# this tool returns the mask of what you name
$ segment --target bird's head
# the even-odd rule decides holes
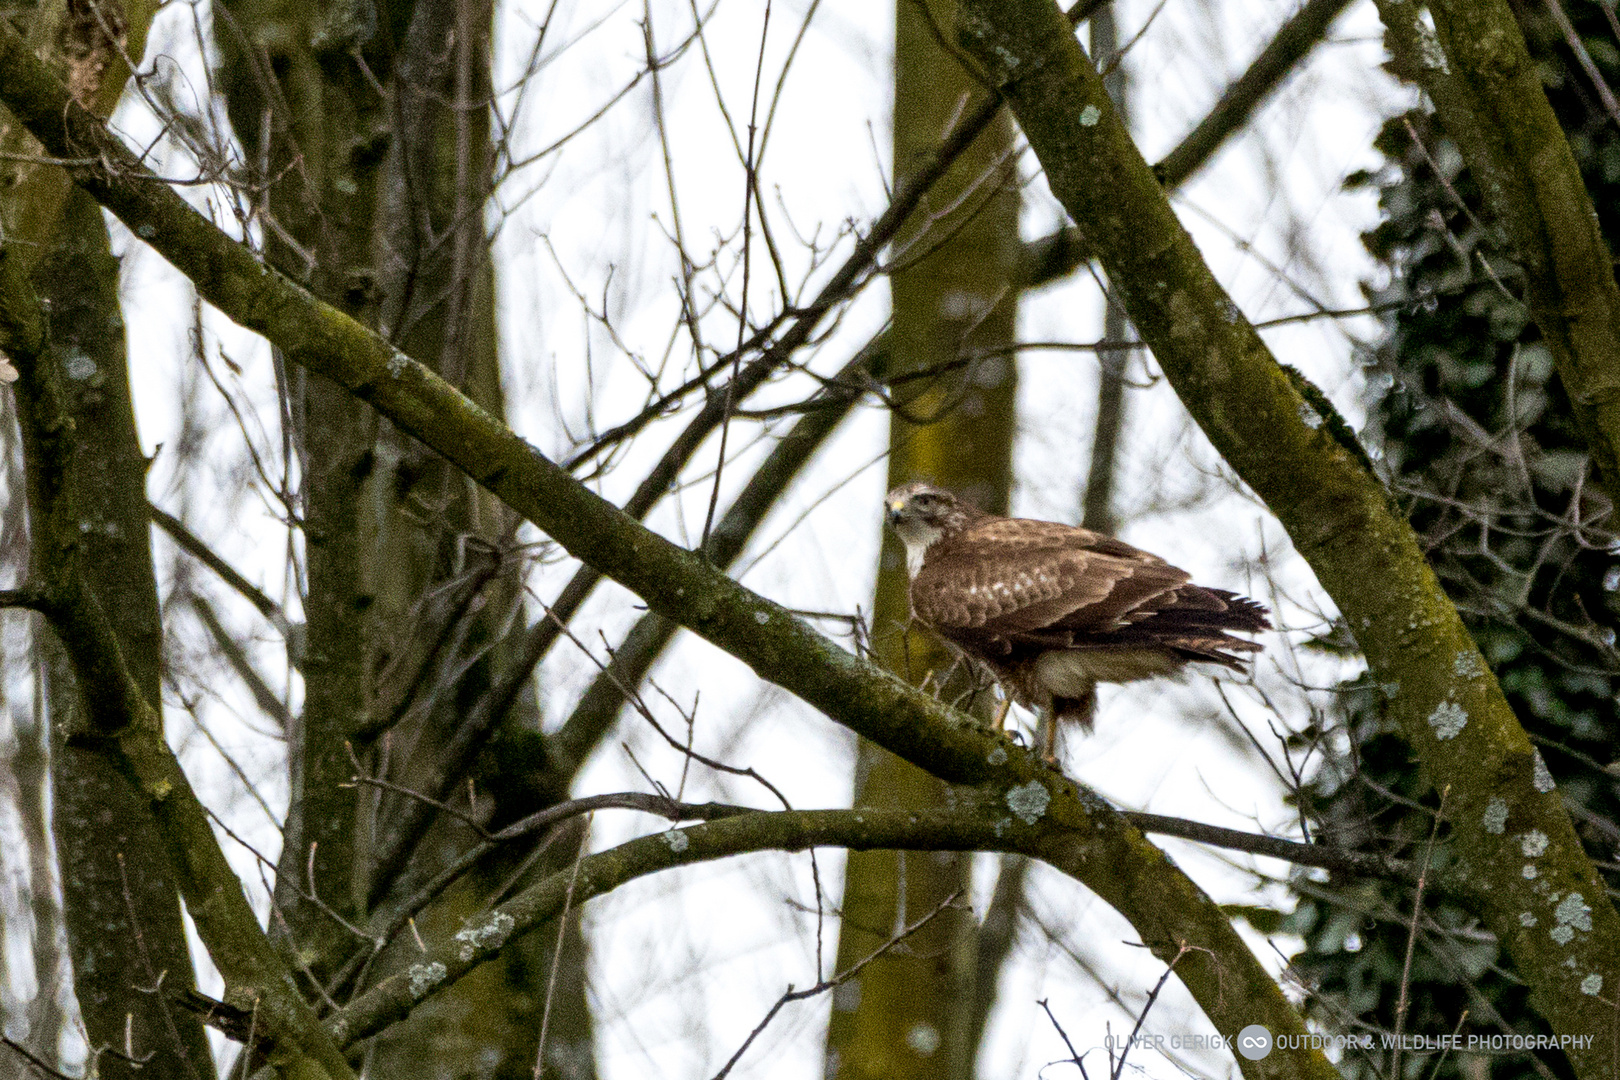
[[[928,548],[937,541],[960,530],[981,514],[949,492],[926,483],[914,482],[893,489],[885,498],[886,518],[907,548],[908,568],[914,576]]]

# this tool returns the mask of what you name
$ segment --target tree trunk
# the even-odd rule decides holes
[[[421,881],[471,838],[464,826],[443,817],[390,865],[379,865],[390,824],[412,795],[339,787],[352,776],[351,744],[367,769],[413,791],[431,791],[440,772],[439,750],[499,672],[515,661],[515,642],[497,638],[521,599],[521,561],[509,556],[515,517],[439,457],[319,379],[290,372],[303,466],[309,584],[305,709],[292,744],[295,791],[277,889],[301,952],[319,957],[316,974],[327,976],[357,943],[301,895],[312,842],[315,882],[323,900],[354,917]],[[267,146],[263,175],[287,175],[271,191],[268,210],[297,243],[270,243],[273,261],[440,373],[494,415],[504,414],[494,316],[494,279],[484,222],[493,158],[488,119],[491,8],[485,0],[427,0],[370,7],[271,6],[245,0],[230,5],[236,28],[221,29],[231,115],[246,146]],[[498,964],[441,997],[373,1045],[369,1065],[381,1075],[482,1059],[488,1076],[532,1076],[556,937],[542,933],[514,945]],[[540,727],[533,689],[523,694],[471,778],[477,813],[498,827],[543,805],[521,764]],[[590,1019],[583,992],[583,942],[575,921],[567,930],[551,1013],[547,1076],[594,1076]],[[523,864],[519,851],[465,878],[416,919],[420,926],[454,930]],[[402,952],[375,965],[373,978],[411,960]],[[279,95],[266,94],[260,80],[267,71],[278,77]],[[463,776],[450,798],[468,802]],[[524,876],[556,868],[543,859]]]
[[[891,342],[894,374],[922,372],[964,358],[976,358],[964,368],[916,382],[891,420],[889,482],[927,479],[954,489],[988,511],[1005,512],[1009,504],[1016,381],[1012,344],[1015,335],[1019,197],[1011,160],[1012,128],[1004,115],[973,145],[918,210],[895,245]],[[850,854],[836,968],[846,970],[954,892],[963,892],[962,910],[947,912],[836,992],[830,1030],[828,1075],[844,1078],[971,1077],[977,1048],[972,1020],[977,924],[967,909],[971,859],[963,855],[868,852]],[[975,79],[942,49],[930,24],[953,26],[955,3],[931,0],[926,13],[912,0],[898,0],[896,23],[894,173],[898,183],[963,112],[964,99],[983,93]],[[949,675],[954,657],[926,634],[908,631],[909,606],[903,550],[893,536],[885,534],[873,618],[873,642],[882,661],[915,682],[931,675],[952,700],[974,685],[971,671]],[[931,808],[945,800],[944,783],[864,740],[857,765],[856,805]]]
[[[0,212],[9,246],[31,262],[33,283],[49,314],[51,349],[42,360],[67,374],[69,412],[80,434],[69,483],[80,523],[80,555],[144,698],[161,712],[162,637],[145,499],[146,461],[141,452],[131,404],[116,261],[99,207],[55,168],[39,167],[37,144],[14,123],[0,135],[0,148],[14,155],[4,165]],[[104,1046],[136,1057],[152,1052],[139,1074],[149,1077],[211,1077],[214,1069],[202,1026],[194,1017],[174,1013],[152,985],[176,991],[194,984],[177,889],[145,803],[126,778],[96,748],[71,741],[83,732],[79,692],[54,638],[39,637],[45,688],[42,702],[51,726],[51,828],[62,870],[63,918],[79,1008],[93,1060]],[[65,78],[80,103],[104,116],[116,104],[128,72],[116,52],[140,57],[155,4],[135,3],[90,20],[76,5],[41,4],[29,25],[38,52]],[[136,1069],[113,1054],[102,1054],[98,1062],[103,1077],[134,1076]],[[36,893],[48,888],[47,860],[35,854],[33,884]],[[55,964],[40,970],[42,998],[55,996]],[[59,1032],[53,1027],[33,1033],[53,1056]],[[37,958],[51,964],[55,942]]]
[[[76,741],[84,732],[74,675],[55,640],[46,644],[47,698],[53,732],[53,828],[62,874],[65,920],[78,1003],[91,1053],[103,1078],[161,1077],[193,1080],[214,1075],[210,1052],[198,1018],[176,1010],[156,988],[176,992],[194,984],[176,885],[144,797],[96,746]],[[144,485],[147,462],[140,450],[131,403],[118,291],[118,261],[111,255],[101,210],[84,191],[71,189],[62,206],[59,238],[34,265],[35,288],[48,302],[51,346],[43,362],[62,365],[70,390],[69,407],[78,431],[96,434],[78,442],[72,479],[85,572],[112,625],[130,671],[152,707],[161,710],[162,636]],[[101,1051],[107,1047],[132,1057],[155,1055],[141,1067]]]

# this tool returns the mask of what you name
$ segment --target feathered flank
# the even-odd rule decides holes
[[[1097,683],[1131,681],[1175,673],[1190,663],[1211,663],[1242,671],[1261,644],[1231,635],[1271,629],[1264,606],[1229,591],[1192,584],[1188,573],[1124,542],[1073,525],[989,515],[934,486],[913,482],[888,493],[886,515],[907,547],[911,609],[915,619],[987,667],[1015,700],[1030,708],[1045,710],[1051,719],[1072,718],[1090,729]]]

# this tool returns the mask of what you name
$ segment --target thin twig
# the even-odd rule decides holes
[[[57,1080],[78,1080],[59,1071],[52,1067],[21,1044],[7,1036],[0,1035],[0,1046],[4,1046],[23,1058],[31,1066],[42,1074]]]
[[[1200,949],[1183,942],[1178,942],[1178,952],[1169,962],[1166,968],[1149,994],[1123,1047],[1112,1074],[1111,1080],[1121,1080],[1127,1057],[1132,1045],[1145,1023],[1147,1016],[1173,972],[1180,959],[1191,951],[1209,951]]]
[[[1401,1043],[1406,1016],[1410,1005],[1410,977],[1429,868],[1449,789],[1449,784],[1442,790],[1416,885],[1412,916],[1406,946],[1396,1008],[1394,1035],[1395,1039],[1390,1072],[1393,1077],[1400,1077]]]
[[[549,1024],[565,938],[568,918],[571,912],[581,862],[588,846],[592,818],[587,816],[571,871],[562,911],[558,917],[558,930],[543,1007],[536,1061],[534,1071],[534,1080],[541,1080],[542,1077]]]
[[[1071,1055],[1068,1060],[1077,1066],[1085,1080],[1089,1080],[1089,1075],[1083,1063],[1083,1055],[1079,1054],[1066,1032],[1051,1010],[1048,999],[1043,998],[1037,1002],[1043,1009],[1065,1044]]]
[[[174,1045],[175,1052],[192,1080],[201,1080],[197,1067],[189,1055],[185,1041],[181,1036],[162,986],[168,971],[159,972],[155,966],[145,940],[129,881],[125,854],[121,851],[114,853],[119,872],[122,892],[135,946],[144,968],[149,985],[148,989],[154,995],[156,1006],[162,1017],[168,1034]],[[155,1054],[155,1050],[146,1055],[148,1060]]]
[[[899,945],[953,905],[962,893],[958,889],[915,922],[902,928],[873,952],[860,960],[844,972],[828,980],[823,980],[804,990],[796,991],[790,986],[771,1008],[712,1080],[723,1080],[752,1043],[764,1030],[785,1005],[835,989],[857,976],[865,967]]]

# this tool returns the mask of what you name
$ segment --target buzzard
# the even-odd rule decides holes
[[[1190,574],[1122,541],[1077,526],[989,515],[940,488],[913,482],[891,491],[885,499],[887,517],[906,546],[911,610],[916,620],[988,668],[1015,701],[1047,714],[1043,746],[1051,755],[1057,720],[1068,718],[1091,730],[1098,682],[1120,683],[1175,673],[1191,662],[1213,663],[1241,671],[1259,643],[1229,635],[1270,630],[1266,607],[1231,592],[1190,584]]]

